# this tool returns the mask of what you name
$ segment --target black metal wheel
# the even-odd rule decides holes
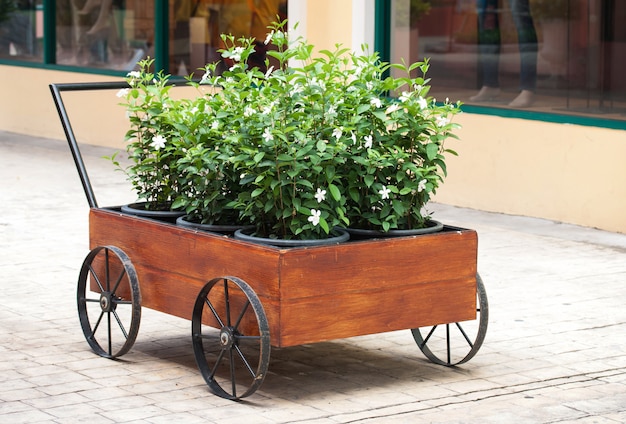
[[[484,340],[488,324],[488,303],[485,288],[481,278],[477,273],[476,279],[477,287],[477,320],[437,325],[432,327],[411,329],[413,336],[418,346],[428,359],[437,364],[447,366],[452,366],[462,364],[470,360],[479,350]]]
[[[91,348],[100,356],[108,358],[115,358],[127,353],[134,343],[138,333],[141,315],[141,299],[138,280],[135,269],[127,255],[119,248],[112,246],[100,246],[93,249],[84,260],[79,276],[77,294],[78,312],[81,326],[86,339]]]
[[[198,367],[207,384],[214,394],[230,400],[238,400],[254,393],[261,385],[267,373],[270,353],[270,340],[269,325],[262,304],[252,288],[242,280],[235,277],[222,277],[213,279],[204,286],[196,300],[192,317],[192,336],[194,353]]]

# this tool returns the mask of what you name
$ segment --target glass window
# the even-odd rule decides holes
[[[42,47],[43,35],[43,9],[41,0],[0,0],[0,58],[28,61],[42,61],[43,53]]]
[[[126,71],[133,69],[137,61],[147,56],[154,57],[154,0],[56,0],[56,64]]]
[[[173,2],[174,8],[171,14],[170,72],[183,75],[193,72],[202,67],[206,64],[221,59],[217,50],[223,47],[221,41],[220,34],[231,34],[238,38],[243,36],[256,38],[257,42],[256,51],[257,53],[252,65],[264,69],[265,49],[264,41],[268,32],[267,26],[278,19],[286,19],[287,0],[177,0]]]
[[[626,2],[612,0],[392,0],[391,61],[431,58],[430,76],[433,80],[432,94],[437,97],[447,97],[473,105],[600,117],[608,119],[626,119],[626,80],[621,75],[626,59]]]
[[[231,33],[236,36],[254,36],[259,40],[258,51],[259,66],[263,64],[266,27],[273,21],[286,18],[287,0],[177,0],[162,2],[166,7],[162,10],[155,9],[156,0],[56,0],[56,64],[119,71],[133,70],[138,61],[147,57],[155,58],[170,74],[187,75],[208,63],[220,59],[217,50],[221,47],[220,33]],[[33,40],[41,42],[43,35],[43,25],[33,26],[32,36],[12,31],[13,27],[28,28],[20,21],[26,19],[17,11],[9,10],[9,17],[4,24],[0,23],[0,55],[11,56],[23,55],[27,50],[31,56],[36,52],[41,59],[41,48]],[[24,10],[32,12],[28,17],[34,23],[40,24],[41,7],[24,6]],[[0,0],[0,5],[11,4],[15,0]],[[162,28],[156,29],[158,22],[163,22]],[[164,40],[165,45],[159,46],[159,40]],[[1,30],[6,25],[7,31]],[[0,20],[2,15],[0,6]]]

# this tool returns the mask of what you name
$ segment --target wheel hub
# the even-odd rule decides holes
[[[114,303],[113,301],[112,303],[112,294],[109,292],[102,292],[100,296],[99,304],[103,312],[110,312],[115,308]]]
[[[220,332],[220,344],[223,349],[231,349],[235,343],[235,335],[233,329],[229,327],[223,327]]]

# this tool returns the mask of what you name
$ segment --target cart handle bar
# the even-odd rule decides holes
[[[91,208],[97,208],[98,206],[81,153],[64,104],[62,99],[61,92],[66,91],[81,91],[130,88],[129,84],[124,81],[119,82],[102,82],[80,83],[62,83],[49,85],[64,131],[71,152],[88,202]],[[173,85],[182,82],[175,79],[167,81],[167,85]],[[195,79],[191,81],[197,82]]]
[[[49,85],[63,128],[77,170],[90,207],[95,208],[99,207],[91,184],[89,178],[71,123],[61,95],[61,91],[78,91],[127,88],[130,86],[125,82],[102,82],[100,83],[75,83],[53,84]]]

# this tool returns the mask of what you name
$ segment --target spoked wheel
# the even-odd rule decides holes
[[[196,300],[192,317],[192,335],[194,352],[197,364],[207,384],[215,394],[226,399],[237,400],[252,394],[260,387],[267,373],[270,353],[270,340],[269,325],[262,304],[251,287],[242,280],[234,277],[224,277],[211,280],[203,287]]]
[[[108,358],[115,358],[127,353],[134,343],[138,333],[141,314],[141,299],[137,275],[135,269],[127,255],[119,248],[112,246],[100,246],[93,249],[84,260],[79,277],[77,295],[78,311],[81,326],[86,339],[91,348],[99,355]]]
[[[440,365],[451,366],[462,364],[470,360],[480,349],[486,334],[488,323],[488,303],[485,288],[481,278],[477,273],[476,279],[477,285],[477,320],[437,325],[432,327],[411,329],[414,339],[425,356],[433,362]]]

